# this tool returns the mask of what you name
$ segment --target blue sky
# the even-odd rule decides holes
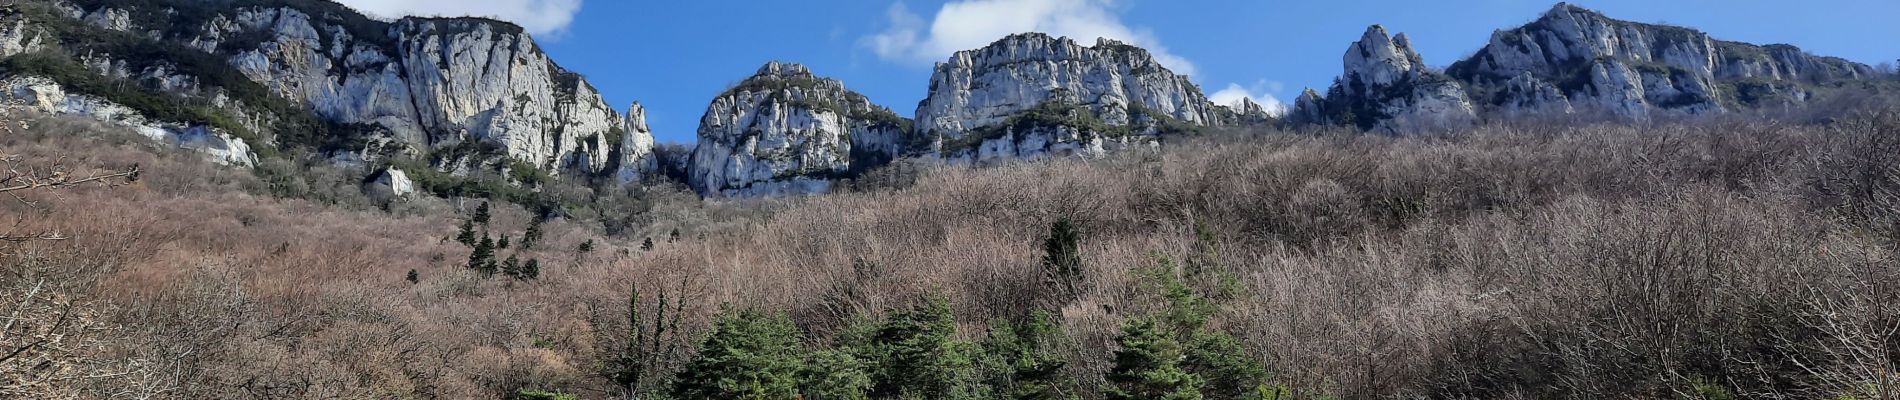
[[[1111,35],[1152,49],[1176,72],[1187,70],[1206,92],[1227,100],[1239,96],[1290,101],[1302,87],[1323,87],[1340,73],[1342,52],[1372,23],[1384,24],[1392,32],[1407,32],[1429,64],[1442,67],[1481,48],[1493,30],[1519,26],[1549,9],[1555,1],[1455,0],[1417,1],[1377,0],[1289,1],[1273,0],[949,0],[790,1],[462,0],[342,0],[351,5],[377,15],[479,15],[514,21],[528,28],[559,64],[585,75],[617,108],[638,100],[649,110],[649,122],[662,142],[694,142],[697,122],[711,98],[770,60],[801,62],[903,115],[910,115],[926,92],[932,61],[946,58],[953,50],[979,47],[1011,31],[1034,30],[1077,36]],[[1616,18],[1690,26],[1727,40],[1794,44],[1812,52],[1873,64],[1900,59],[1900,33],[1893,21],[1900,13],[1900,0],[1821,0],[1794,2],[1778,0],[1573,0]]]

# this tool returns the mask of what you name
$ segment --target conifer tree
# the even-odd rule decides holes
[[[522,279],[522,273],[519,261],[516,255],[512,254],[500,263],[499,268],[501,272],[507,275],[518,279]]]
[[[494,252],[494,242],[488,237],[485,234],[475,245],[469,258],[468,267],[477,271],[485,275],[492,275],[495,271]]]
[[[675,381],[674,396],[685,399],[790,399],[798,396],[799,348],[799,333],[783,313],[767,314],[750,310],[738,311],[728,308],[721,312],[711,334],[701,343],[698,354],[680,371]]]
[[[1113,400],[1142,400],[1153,399],[1176,400],[1196,400],[1204,398],[1200,390],[1204,383],[1200,377],[1186,371],[1179,366],[1179,362],[1184,356],[1182,346],[1150,320],[1136,319],[1124,323],[1121,334],[1115,339],[1121,348],[1114,352],[1113,364],[1105,379],[1110,383],[1105,396]]]
[[[487,201],[484,201],[477,209],[471,219],[474,222],[486,227],[489,223],[491,218],[490,205]]]
[[[535,244],[538,243],[542,235],[542,221],[538,218],[532,220],[520,241],[520,247],[523,249],[532,249]]]
[[[464,220],[456,237],[457,242],[461,243],[467,246],[475,246],[477,239],[473,219],[469,220]]]
[[[644,239],[644,240],[641,246],[641,251],[651,251],[655,245],[651,237]]]
[[[869,393],[874,382],[867,371],[867,365],[861,360],[846,352],[827,349],[810,352],[805,358],[798,376],[800,394],[806,399],[869,400]]]
[[[412,284],[418,283],[419,277],[417,270],[412,269],[407,272],[405,279],[406,281]]]
[[[538,259],[528,259],[521,267],[521,275],[523,279],[537,279],[539,274],[539,264]]]
[[[594,239],[588,239],[578,245],[577,250],[580,253],[587,253],[591,252],[594,248]]]
[[[1060,302],[1065,303],[1079,294],[1079,286],[1082,279],[1080,246],[1080,233],[1069,218],[1065,217],[1052,224],[1049,237],[1045,240],[1044,247],[1045,253],[1041,263],[1045,279],[1060,297]]]
[[[507,249],[510,245],[510,238],[507,234],[502,234],[497,242],[497,249]]]
[[[975,350],[973,343],[955,339],[955,320],[947,299],[932,295],[928,300],[909,309],[895,312],[879,325],[862,350],[865,359],[877,366],[872,376],[876,382],[871,395],[878,398],[904,397],[908,398],[961,399],[977,397],[975,386],[977,379],[973,357]]]

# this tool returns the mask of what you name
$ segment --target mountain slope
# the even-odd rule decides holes
[[[478,18],[407,18],[392,22],[376,21],[331,2],[307,0],[241,0],[229,2],[83,0],[53,3],[25,3],[9,9],[0,41],[0,51],[51,60],[68,59],[98,74],[95,80],[123,82],[177,99],[156,102],[123,93],[86,90],[84,79],[53,77],[56,82],[106,101],[126,104],[153,119],[184,126],[207,126],[242,137],[255,148],[307,148],[340,160],[373,160],[390,156],[425,158],[437,150],[473,143],[492,148],[492,155],[543,169],[635,179],[653,169],[652,138],[643,121],[627,118],[607,105],[599,93],[580,76],[555,64],[518,25]],[[202,105],[205,110],[180,116],[157,105],[168,102]],[[33,69],[14,65],[8,75],[48,75],[55,68]],[[451,171],[463,166],[437,166]]]

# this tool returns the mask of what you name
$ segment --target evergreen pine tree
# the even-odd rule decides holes
[[[474,222],[486,227],[489,223],[491,218],[490,205],[487,201],[484,201],[477,209],[471,219]]]
[[[655,245],[651,237],[644,239],[644,240],[641,246],[641,250],[646,251],[651,251]]]
[[[1003,397],[1017,399],[1061,399],[1059,381],[1065,362],[1053,350],[1060,333],[1054,316],[1046,311],[1038,310],[1024,323],[1001,321],[993,322],[987,339],[983,345],[986,376],[986,382],[995,392],[993,397]]]
[[[537,279],[539,274],[539,264],[538,259],[528,259],[521,267],[521,274],[524,279]]]
[[[477,239],[473,220],[464,220],[456,237],[457,242],[461,243],[467,246],[475,246]]]
[[[523,249],[532,249],[535,244],[539,241],[543,233],[541,220],[537,218],[531,221],[530,225],[524,233],[520,241],[520,247]]]
[[[419,276],[417,270],[412,269],[407,272],[405,279],[406,281],[412,284],[415,284],[419,282]]]
[[[686,399],[790,399],[798,396],[797,375],[799,371],[799,333],[783,313],[769,315],[749,310],[736,312],[729,308],[721,312],[711,334],[702,342],[698,354],[676,375],[674,397]]]
[[[808,354],[798,375],[799,391],[803,398],[810,399],[864,400],[869,398],[869,393],[874,382],[866,370],[867,366],[863,361],[848,353],[834,350],[818,350]]]
[[[502,234],[497,242],[497,249],[507,249],[510,245],[510,238],[507,234]]]
[[[932,295],[927,301],[912,308],[894,313],[873,332],[864,350],[867,354],[862,357],[878,367],[871,374],[876,382],[871,395],[878,398],[904,397],[909,398],[958,399],[977,398],[975,385],[977,379],[973,357],[975,349],[973,344],[955,339],[955,320],[947,299]]]
[[[519,261],[516,255],[512,254],[500,263],[499,268],[501,272],[511,277],[522,279],[522,274]]]
[[[1072,221],[1065,217],[1060,219],[1051,226],[1049,235],[1044,244],[1045,255],[1041,263],[1045,277],[1052,288],[1062,297],[1060,301],[1065,303],[1079,294],[1079,286],[1082,279],[1081,258],[1079,247],[1080,233]]]
[[[491,275],[495,272],[494,255],[494,244],[491,239],[484,235],[475,245],[469,258],[468,267],[477,271],[485,275]]]
[[[591,252],[594,248],[594,239],[588,239],[578,245],[577,250],[580,253],[586,253]]]
[[[674,242],[680,239],[681,233],[678,228],[673,228],[669,235],[668,243]]]
[[[1184,370],[1179,366],[1179,362],[1184,356],[1181,345],[1172,339],[1151,320],[1137,319],[1124,323],[1121,334],[1116,340],[1121,348],[1114,352],[1113,364],[1105,379],[1110,383],[1105,396],[1113,400],[1139,400],[1154,399],[1177,400],[1196,400],[1204,398],[1200,390],[1204,383],[1202,378]]]

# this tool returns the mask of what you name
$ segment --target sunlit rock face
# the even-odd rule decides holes
[[[1863,78],[1873,73],[1871,67],[1837,58],[1810,55],[1790,45],[1759,45],[1719,40],[1695,29],[1616,20],[1594,11],[1561,2],[1535,21],[1518,28],[1497,31],[1477,54],[1448,68],[1448,73],[1466,83],[1476,95],[1504,114],[1598,111],[1638,120],[1659,113],[1696,114],[1806,101],[1811,85]]]
[[[689,162],[688,181],[695,190],[706,196],[763,196],[816,193],[828,190],[835,180],[887,162],[897,156],[904,145],[910,121],[850,90],[837,80],[818,76],[802,65],[771,62],[760,68],[758,72],[714,99],[701,119],[698,144]]]
[[[0,57],[34,51],[50,40],[37,24],[78,24],[131,33],[225,60],[230,69],[274,95],[304,108],[330,123],[370,132],[368,141],[416,156],[473,141],[490,144],[508,159],[551,170],[636,180],[654,171],[653,138],[637,105],[625,114],[615,111],[585,79],[556,65],[526,32],[513,24],[481,18],[406,18],[390,22],[377,21],[335,5],[321,2],[298,6],[225,8],[195,4],[186,9],[207,14],[191,18],[197,26],[137,26],[139,13],[176,13],[185,3],[158,3],[90,9],[60,3],[69,21],[0,20]],[[85,63],[111,77],[160,82],[163,90],[228,105],[233,87],[201,87],[207,72],[203,67],[184,75],[164,66],[125,69],[124,65],[153,65],[149,60],[129,60],[120,54],[86,54]],[[346,148],[349,160],[375,156],[370,148]],[[254,115],[261,106],[253,99],[236,99]],[[268,123],[251,123],[255,128],[268,130]],[[247,120],[270,120],[259,115]]]
[[[1477,111],[1462,85],[1444,74],[1429,69],[1404,34],[1389,35],[1383,26],[1375,25],[1368,28],[1359,40],[1351,44],[1343,57],[1344,72],[1323,96],[1309,88],[1298,98],[1290,117],[1295,123],[1356,126],[1363,129],[1399,133],[1467,127],[1477,120]]]
[[[1067,153],[1092,154],[1133,144],[1154,143],[1154,135],[1184,128],[1213,125],[1237,121],[1234,110],[1211,103],[1186,76],[1176,74],[1161,65],[1146,50],[1113,40],[1100,39],[1091,47],[1070,40],[1036,33],[1011,35],[980,49],[961,51],[936,65],[927,96],[917,109],[917,152],[950,159],[983,159],[1025,157]]]

